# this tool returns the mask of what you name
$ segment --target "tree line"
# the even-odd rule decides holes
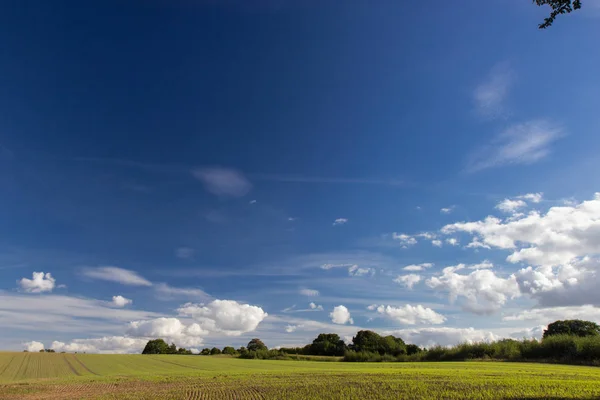
[[[504,339],[492,342],[472,343],[464,343],[449,347],[437,346],[422,348],[414,344],[406,344],[402,338],[391,335],[383,336],[371,330],[360,330],[352,339],[351,343],[347,344],[336,333],[321,333],[311,343],[301,347],[270,349],[258,338],[252,339],[246,346],[236,349],[228,345],[221,350],[216,347],[203,349],[199,355],[214,355],[223,354],[249,359],[298,359],[302,356],[321,356],[330,358],[337,357],[343,361],[353,362],[402,361],[459,361],[475,359],[487,359],[521,361],[543,361],[600,365],[600,326],[594,322],[578,320],[565,320],[552,322],[544,332],[541,340],[531,339],[516,340],[512,339]],[[142,354],[192,354],[189,350],[178,348],[173,344],[169,345],[160,338],[148,342]]]

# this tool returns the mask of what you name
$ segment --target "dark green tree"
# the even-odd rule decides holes
[[[169,346],[168,345],[163,339],[156,339],[154,340],[150,340],[146,345],[142,353],[143,354],[167,354]]]
[[[222,352],[223,354],[232,355],[236,354],[236,350],[232,347],[231,346],[227,346],[225,347],[224,347]]]
[[[313,340],[312,344],[310,346],[309,350],[309,354],[315,355],[334,356],[343,356],[345,351],[347,347],[337,334],[319,334],[317,338]]]
[[[352,340],[352,349],[358,352],[364,351],[373,352],[379,352],[380,343],[382,339],[380,335],[375,332],[368,330],[360,330]]]
[[[581,320],[561,320],[550,323],[543,334],[543,338],[554,335],[561,335],[561,334],[578,336],[582,337],[587,336],[596,336],[600,335],[600,326],[594,322]]]
[[[267,346],[259,339],[258,338],[254,338],[248,343],[247,348],[248,352],[249,351],[268,350]]]
[[[237,349],[238,354],[239,353],[243,353],[247,351],[246,347],[242,346],[241,347]]]
[[[221,350],[219,348],[215,347],[214,347],[210,350],[210,354],[212,355],[216,355],[221,354]]]
[[[559,15],[571,13],[572,11],[580,9],[582,5],[580,0],[533,0],[534,3],[539,6],[548,5],[552,8],[552,10],[549,17],[545,18],[543,24],[542,22],[539,26],[540,29],[545,29],[552,25],[552,24]]]
[[[420,347],[414,344],[409,344],[407,345],[406,346],[406,354],[409,355],[420,353],[422,351],[423,351]]]
[[[202,355],[210,355],[211,351],[209,348],[205,348],[199,353]]]
[[[167,350],[167,354],[177,354],[177,346],[173,343],[171,343]]]

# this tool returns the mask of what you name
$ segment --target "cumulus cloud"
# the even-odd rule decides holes
[[[470,243],[465,246],[465,248],[471,248],[476,249],[476,251],[480,248],[491,249],[491,247],[490,246],[479,241],[479,240],[476,236]]]
[[[450,301],[455,302],[460,298],[462,309],[478,314],[485,314],[493,312],[499,309],[510,298],[518,297],[520,293],[518,284],[514,275],[506,279],[499,277],[492,271],[488,269],[479,269],[467,274],[460,274],[456,272],[463,268],[462,266],[444,268],[441,275],[432,277],[425,282],[430,288],[448,293]]]
[[[551,207],[546,214],[534,211],[525,216],[504,221],[496,217],[489,216],[483,220],[472,222],[459,222],[442,227],[442,233],[448,234],[459,232],[465,232],[477,237],[488,246],[512,251],[507,260],[513,263],[523,262],[535,265],[555,266],[566,264],[580,257],[597,254],[600,247],[600,193],[597,193],[593,200],[586,201],[574,206]]]
[[[83,268],[82,272],[83,276],[93,279],[115,282],[125,285],[136,286],[152,286],[152,283],[138,274],[137,272],[117,267],[108,266],[94,268],[90,267]]]
[[[29,293],[34,293],[51,292],[55,287],[55,280],[50,273],[38,272],[33,272],[32,277],[34,279],[22,278],[19,282],[22,290]]]
[[[348,268],[348,274],[351,276],[357,276],[374,275],[376,272],[375,268],[367,267],[359,267],[358,265],[354,265]]]
[[[539,193],[530,193],[518,196],[517,195],[517,199],[522,199],[530,201],[533,203],[540,203],[543,197],[543,193],[541,192],[537,192]]]
[[[336,226],[345,224],[349,221],[348,220],[347,218],[338,218],[333,222],[333,226]]]
[[[268,315],[262,308],[246,304],[241,304],[232,300],[215,300],[205,305],[199,304],[187,303],[178,309],[179,315],[190,317],[198,323],[202,329],[214,332],[218,332],[228,336],[238,336],[244,333],[254,331],[258,326]]]
[[[296,325],[292,325],[290,324],[285,327],[285,331],[288,333],[292,333],[296,331],[300,326]]]
[[[84,339],[76,339],[69,343],[57,341],[53,341],[50,348],[58,352],[100,353],[113,354],[140,353],[147,343],[148,339],[136,338],[121,336],[107,336],[107,337]]]
[[[550,145],[562,136],[563,132],[561,128],[545,120],[533,120],[527,122],[511,126],[494,138],[492,142],[487,146],[479,149],[471,155],[466,168],[468,172],[474,172],[489,168],[509,165],[526,164],[532,164],[544,158],[550,154]]]
[[[408,275],[403,275],[399,276],[393,280],[394,282],[402,284],[408,288],[409,289],[413,289],[414,285],[421,281],[421,276],[417,274],[406,274]]]
[[[117,307],[124,307],[130,304],[132,304],[133,301],[130,299],[128,299],[120,295],[118,295],[112,297],[112,304]]]
[[[303,288],[304,289],[300,289],[299,293],[302,295],[311,297],[318,296],[320,294],[318,290]]]
[[[446,238],[446,243],[452,246],[458,246],[459,244],[459,243],[458,239],[454,238],[448,238],[447,240]]]
[[[175,250],[175,255],[177,258],[186,260],[191,259],[194,257],[195,251],[193,248],[185,247],[180,247]]]
[[[454,210],[455,206],[449,206],[451,207],[442,208],[440,209],[440,213],[445,214],[449,214]]]
[[[31,341],[29,342],[23,343],[24,349],[28,351],[29,352],[38,352],[45,349],[44,344],[40,342],[35,341]]]
[[[434,240],[431,241],[431,242],[433,246],[438,247],[442,247],[442,241],[438,239]]]
[[[202,337],[210,333],[202,328],[198,323],[194,323],[186,325],[176,318],[168,318],[163,317],[152,320],[136,321],[130,322],[126,334],[131,337],[154,338],[162,338],[170,342],[175,342],[179,347],[200,346],[203,341]]]
[[[471,327],[467,328],[434,327],[429,328],[413,329],[405,329],[382,332],[386,335],[400,336],[408,343],[413,343],[425,347],[431,347],[436,345],[445,346],[450,346],[462,343],[488,342],[500,339],[500,337],[489,331],[475,329]]]
[[[193,176],[204,184],[205,189],[209,192],[218,196],[242,197],[248,193],[251,189],[252,185],[241,172],[231,168],[215,167],[211,167],[209,168],[200,168],[192,171]]]
[[[333,311],[329,315],[333,323],[343,325],[348,323],[353,324],[354,322],[348,309],[344,305],[340,305],[333,308]]]
[[[392,236],[393,240],[398,240],[403,248],[406,248],[416,244],[417,240],[413,237],[409,235],[403,234],[399,234],[395,232],[394,232]]]
[[[312,301],[309,305],[310,309],[313,310],[323,311],[323,307],[322,305],[318,305],[313,302]]]
[[[506,213],[513,213],[517,210],[519,209],[527,206],[526,202],[522,200],[514,200],[506,198],[495,206],[497,209]]]
[[[441,324],[447,320],[443,315],[439,314],[430,308],[423,307],[422,305],[413,306],[408,304],[403,307],[397,307],[381,305],[377,306],[375,309],[377,313],[387,318],[405,325],[426,324]]]
[[[408,271],[422,271],[428,268],[430,268],[435,264],[431,263],[423,263],[419,264],[413,264],[403,267],[403,270]]]

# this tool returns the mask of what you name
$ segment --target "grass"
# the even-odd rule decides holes
[[[506,362],[378,363],[353,363],[302,361],[246,360],[227,357],[164,355],[160,356],[29,353],[0,353],[0,399],[257,399],[545,399],[591,399],[600,397],[600,368],[592,367]]]

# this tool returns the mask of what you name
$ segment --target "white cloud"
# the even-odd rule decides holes
[[[546,325],[557,320],[572,319],[577,319],[597,321],[600,320],[600,308],[590,305],[584,305],[582,306],[576,306],[554,307],[525,310],[517,314],[509,315],[503,317],[503,321],[525,321],[529,323],[545,324]]]
[[[517,210],[519,209],[527,206],[526,202],[522,200],[512,200],[507,198],[502,201],[496,205],[496,208],[506,213],[513,213]]]
[[[518,196],[517,197],[518,199],[522,199],[530,201],[534,203],[540,203],[543,197],[543,193],[541,192],[537,192],[539,193],[530,193]]]
[[[442,247],[442,242],[443,241],[435,239],[437,240],[432,240],[431,242],[433,246],[438,247]]]
[[[467,171],[474,172],[489,168],[510,165],[524,165],[534,163],[544,158],[550,154],[550,145],[564,134],[561,128],[544,120],[533,120],[524,123],[511,126],[499,135],[494,138],[490,145],[482,148],[472,154],[467,164]]]
[[[408,288],[409,289],[413,289],[414,285],[421,281],[421,276],[416,274],[409,274],[405,275],[399,276],[393,280],[394,282],[402,284]]]
[[[242,173],[234,169],[219,167],[211,167],[209,168],[200,168],[192,171],[193,176],[199,180],[202,181],[207,191],[218,196],[222,196],[241,197],[247,194],[251,190],[252,185],[245,177]]]
[[[525,216],[504,221],[491,215],[484,220],[472,222],[460,222],[448,225],[442,228],[442,233],[466,232],[481,239],[487,246],[514,251],[506,258],[511,263],[526,262],[535,265],[544,265],[549,266],[566,264],[577,258],[599,253],[600,245],[600,192],[593,200],[585,201],[575,206],[551,207],[546,214],[533,211]]]
[[[212,298],[211,296],[201,289],[197,288],[185,288],[173,287],[165,283],[159,283],[154,285],[154,288],[157,294],[168,299],[173,298],[185,298],[194,299],[197,301],[206,301]]]
[[[319,294],[320,294],[318,290],[303,288],[304,289],[300,289],[299,293],[302,295],[311,297],[315,296],[319,296]]]
[[[373,268],[367,267],[359,267],[358,265],[354,265],[348,268],[348,272],[350,276],[357,276],[374,275],[377,271]]]
[[[480,240],[476,237],[474,237],[472,241],[464,247],[467,248],[471,248],[476,249],[480,248],[491,249],[491,247],[490,246],[479,241]]]
[[[453,246],[458,246],[459,244],[459,243],[458,239],[454,238],[448,238],[447,240],[446,238],[446,243]]]
[[[118,295],[112,297],[112,304],[117,307],[124,307],[127,305],[132,304],[133,301],[130,299],[128,299],[120,295]]]
[[[175,250],[175,256],[178,258],[188,260],[186,259],[191,259],[194,257],[195,251],[193,248],[185,247],[180,247]]]
[[[23,343],[24,349],[28,351],[29,352],[40,352],[40,351],[45,349],[44,344],[40,342],[35,341],[31,341],[29,342]]]
[[[325,263],[327,264],[322,264],[320,267],[321,269],[328,270],[335,268],[341,268],[352,267],[356,265],[357,264],[337,264]]]
[[[210,333],[202,328],[198,323],[193,323],[189,325],[185,325],[178,318],[165,318],[163,317],[151,320],[137,321],[130,322],[126,334],[131,337],[154,338],[162,338],[169,342],[173,342],[180,347],[199,346],[203,343],[203,337]]]
[[[376,308],[377,313],[381,314],[387,318],[405,325],[426,324],[440,324],[444,323],[446,319],[443,315],[439,314],[430,308],[423,307],[422,305],[413,306],[408,304],[403,307],[397,307],[381,305]]]
[[[333,308],[333,311],[329,315],[333,323],[342,325],[348,323],[353,325],[354,322],[348,309],[344,305],[340,305]]]
[[[292,333],[296,331],[301,326],[297,325],[292,325],[290,324],[285,327],[285,331],[288,333]]]
[[[318,305],[313,302],[312,301],[309,305],[310,309],[314,310],[323,311],[323,307],[322,305]]]
[[[403,267],[403,270],[408,271],[422,271],[428,268],[430,268],[435,264],[431,263],[423,263],[419,264],[414,264]]]
[[[146,279],[140,276],[137,272],[117,267],[107,266],[93,268],[88,266],[82,270],[82,274],[87,278],[116,282],[124,285],[137,286],[152,286],[152,283]]]
[[[478,269],[466,275],[455,273],[464,267],[445,267],[441,276],[428,279],[425,283],[431,288],[449,293],[450,302],[454,302],[458,299],[462,300],[461,305],[463,309],[478,314],[485,314],[493,312],[499,309],[510,298],[518,297],[520,293],[518,285],[514,276],[512,276],[506,279],[498,277],[494,272],[487,269]]]
[[[443,214],[449,214],[454,210],[455,206],[451,206],[446,208],[441,208],[440,211]]]
[[[513,74],[507,64],[499,64],[492,69],[486,80],[476,87],[473,93],[473,96],[477,110],[481,116],[488,118],[495,118],[499,117],[506,112],[504,102],[508,94],[511,85],[513,81]]]
[[[405,329],[382,332],[386,335],[390,335],[399,336],[403,338],[405,342],[420,345],[418,346],[431,347],[436,345],[447,346],[456,345],[460,343],[465,343],[488,342],[500,339],[501,338],[491,332],[472,328],[430,327],[432,328],[410,329]]]
[[[125,322],[163,316],[159,313],[137,310],[114,308],[111,302],[60,295],[32,296],[13,293],[0,293],[0,325],[5,329],[15,329],[27,331],[39,331],[39,326],[44,326],[44,332],[98,332],[102,333],[119,330]]]
[[[432,239],[434,239],[437,237],[436,234],[435,234],[431,232],[423,232],[416,235],[414,236],[419,237],[429,240]]]
[[[257,202],[257,200],[251,200],[250,199],[249,204],[256,204]]]
[[[84,339],[76,339],[69,343],[57,341],[53,341],[50,348],[58,352],[76,352],[118,354],[133,353],[140,353],[147,343],[148,339],[135,338],[120,336],[107,336],[107,337]]]
[[[349,221],[348,220],[347,218],[338,218],[333,222],[333,226],[336,226],[345,224]]]
[[[178,309],[179,315],[191,317],[201,325],[202,329],[213,332],[219,332],[227,336],[238,336],[244,333],[254,331],[258,326],[268,315],[262,308],[246,304],[241,304],[231,300],[215,300],[205,305],[199,304],[187,303]]]
[[[410,246],[414,245],[418,242],[417,241],[414,237],[404,234],[399,234],[395,232],[394,232],[392,236],[393,240],[398,240],[403,248],[406,248]]]
[[[33,272],[32,277],[34,279],[22,278],[19,283],[24,292],[33,293],[51,292],[55,287],[55,280],[50,273],[38,272]]]

